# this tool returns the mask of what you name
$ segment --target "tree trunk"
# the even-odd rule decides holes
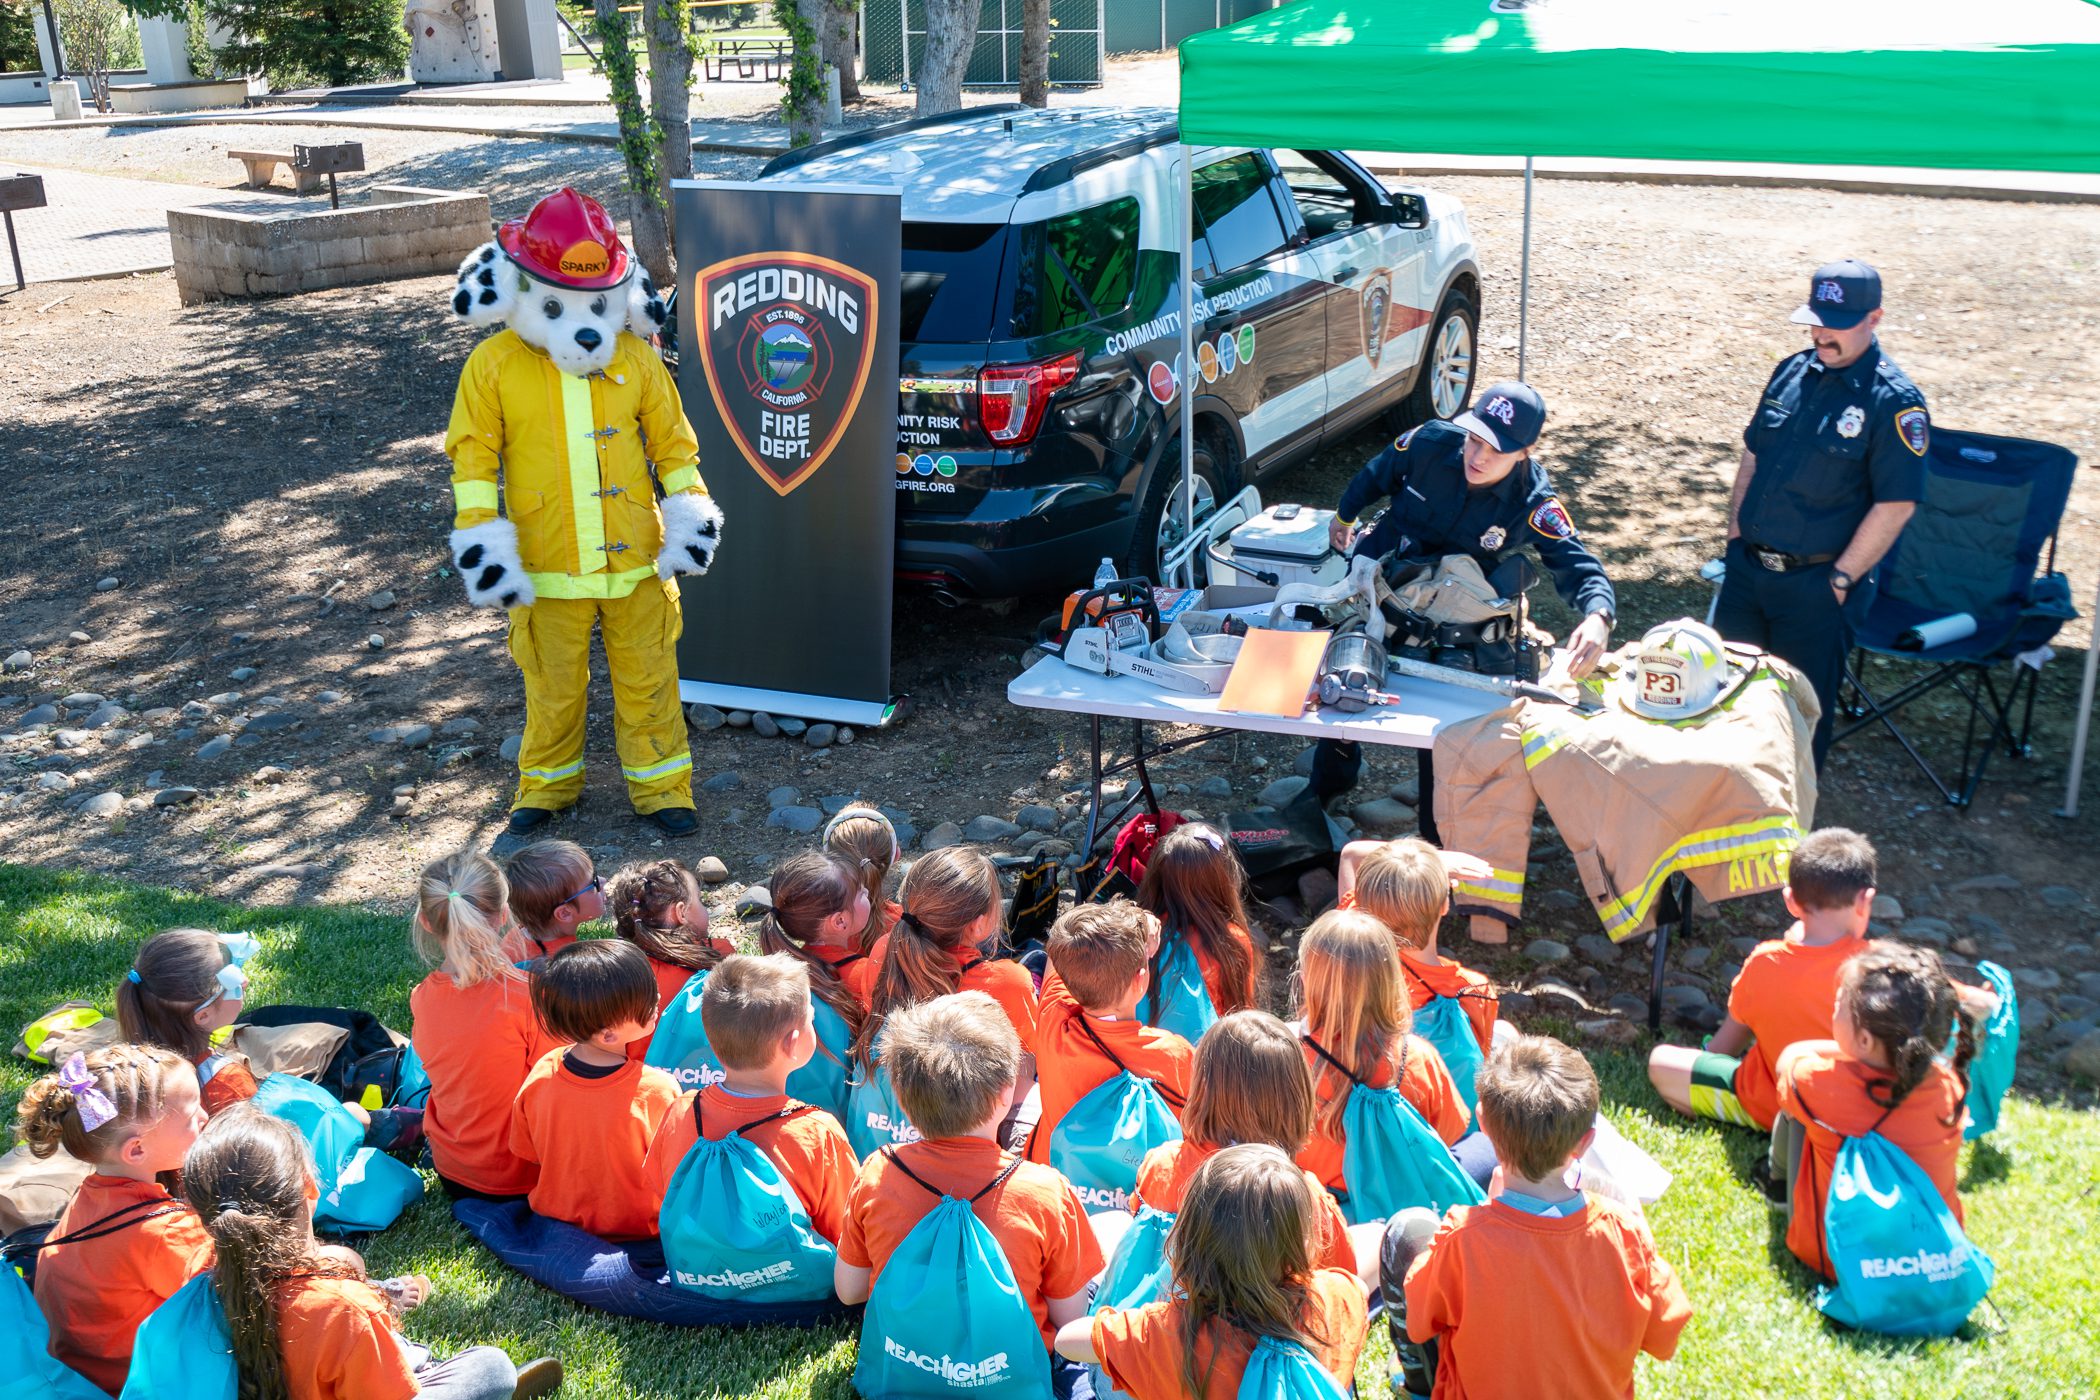
[[[774,15],[791,38],[792,50],[782,106],[789,130],[791,147],[800,147],[815,141],[820,135],[825,93],[821,69],[824,58],[823,30],[827,19],[828,0],[774,0]]]
[[[1023,0],[1019,66],[1019,102],[1032,107],[1046,109],[1049,99],[1049,83],[1048,70],[1051,29],[1049,0]]]
[[[660,287],[673,285],[670,248],[659,177],[660,151],[659,135],[640,97],[636,59],[631,42],[627,16],[619,12],[620,0],[593,0],[593,30],[600,43],[600,56],[618,119],[621,149],[629,190],[633,252]]]
[[[980,0],[926,0],[927,33],[920,66],[913,76],[918,85],[914,115],[927,116],[958,110],[962,105],[961,88],[976,41],[980,11]]]
[[[824,37],[824,62],[835,67],[839,75],[841,103],[859,102],[862,97],[858,82],[858,54],[857,41],[860,10],[857,0],[830,0],[825,18]]]
[[[694,55],[684,7],[675,0],[645,0],[645,35],[649,59],[651,114],[659,142],[659,189],[667,236],[675,247],[675,219],[669,183],[675,179],[690,179],[693,173],[690,110]]]

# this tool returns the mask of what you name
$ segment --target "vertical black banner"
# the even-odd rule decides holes
[[[785,698],[769,702],[782,713],[829,719],[823,698],[882,705],[888,701],[894,557],[900,199],[896,191],[708,181],[674,186],[679,277],[679,388],[699,441],[701,474],[724,513],[723,543],[709,575],[687,586],[679,676],[717,704],[768,707],[766,698],[719,694],[718,687],[738,687],[810,699],[801,709]]]

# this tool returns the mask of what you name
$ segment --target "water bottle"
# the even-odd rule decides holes
[[[1097,590],[1107,588],[1117,581],[1118,572],[1111,557],[1103,557],[1094,576],[1092,587]]]

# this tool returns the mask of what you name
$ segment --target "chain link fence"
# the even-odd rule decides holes
[[[861,18],[866,82],[911,87],[924,52],[926,15],[924,0],[863,0]],[[1050,0],[1051,33],[1048,72],[1052,86],[1095,86],[1101,84],[1104,64],[1104,0]],[[1022,0],[982,0],[977,40],[965,77],[965,86],[1015,86],[1019,79]]]

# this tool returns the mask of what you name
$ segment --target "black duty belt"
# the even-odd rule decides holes
[[[1747,554],[1766,569],[1775,572],[1790,572],[1832,562],[1839,556],[1834,553],[1807,555],[1792,554],[1752,544],[1746,541],[1745,546]]]

